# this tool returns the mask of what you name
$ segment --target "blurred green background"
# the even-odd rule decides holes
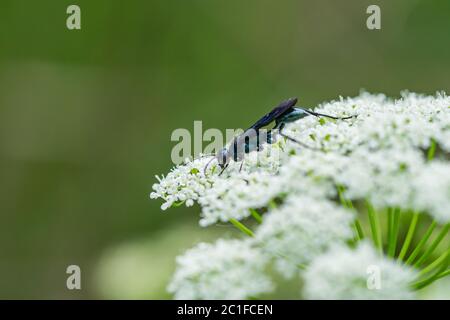
[[[450,0],[343,1],[199,0],[130,1],[110,0],[41,1],[1,0],[0,9],[0,298],[168,298],[165,287],[174,266],[174,257],[196,242],[234,231],[221,225],[210,230],[198,228],[198,208],[181,208],[160,212],[160,202],[148,199],[155,174],[166,173],[171,166],[170,152],[174,144],[169,138],[175,128],[193,129],[193,120],[203,120],[203,128],[240,128],[248,125],[285,97],[299,96],[301,105],[310,106],[339,96],[356,95],[361,88],[397,96],[402,89],[430,93],[450,89]],[[382,9],[382,30],[372,32],[366,28],[366,7],[377,3]],[[82,291],[66,290],[66,266],[78,264],[82,271]],[[74,3],[81,7],[82,30],[66,29],[66,7]]]

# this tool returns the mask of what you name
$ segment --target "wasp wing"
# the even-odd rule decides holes
[[[276,107],[271,111],[265,115],[249,128],[249,129],[253,129],[257,130],[261,128],[266,126],[285,113],[294,106],[297,102],[297,98],[291,98],[282,102]]]

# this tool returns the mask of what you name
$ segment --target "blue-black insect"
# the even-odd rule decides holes
[[[282,102],[241,134],[235,137],[230,144],[219,151],[206,165],[204,169],[205,175],[208,166],[215,158],[222,170],[219,174],[220,176],[230,163],[231,159],[237,162],[243,160],[245,154],[255,150],[259,151],[262,150],[262,143],[266,142],[270,144],[275,141],[273,135],[274,132],[289,140],[301,145],[307,148],[311,148],[300,141],[284,133],[283,130],[286,124],[311,115],[317,117],[325,117],[337,120],[344,120],[356,117],[356,115],[345,117],[337,117],[325,114],[315,112],[295,106],[298,100],[297,98],[291,98]],[[275,126],[269,130],[260,130],[273,122],[275,122]],[[242,162],[239,170],[242,170]]]

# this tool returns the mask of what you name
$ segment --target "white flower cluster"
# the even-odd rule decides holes
[[[420,151],[412,149],[389,149],[369,150],[360,148],[350,154],[344,155],[333,153],[322,154],[308,150],[304,151],[302,155],[291,159],[288,166],[283,167],[283,171],[291,171],[296,170],[299,175],[309,174],[315,177],[323,186],[327,186],[327,191],[330,195],[337,184],[346,187],[345,197],[354,200],[367,199],[379,208],[399,206],[406,209],[410,208],[411,202],[417,192],[413,186],[414,178],[427,166]],[[300,167],[301,162],[305,163]]]
[[[346,246],[340,245],[333,246],[330,251],[316,258],[311,264],[305,272],[303,276],[305,281],[304,292],[305,297],[310,299],[414,299],[414,292],[410,289],[409,284],[416,278],[416,272],[406,266],[397,264],[397,263],[379,255],[369,243],[361,242],[357,248],[353,250]]]
[[[354,233],[350,225],[354,218],[353,213],[348,210],[338,207],[331,202],[304,196],[289,196],[283,205],[278,209],[272,210],[269,214],[264,216],[264,220],[262,224],[258,229],[255,237],[265,252],[276,258],[276,267],[281,274],[288,278],[292,277],[298,270],[298,266],[309,263],[313,258],[323,253],[331,244],[340,243],[352,237]]]
[[[323,125],[321,129],[317,131],[317,121],[299,121],[292,126],[300,129],[299,135],[309,139],[311,134],[315,137],[315,141],[318,146],[322,145],[329,149],[338,149],[343,152],[355,150],[363,144],[373,149],[397,146],[424,148],[429,148],[431,138],[435,139],[442,148],[448,152],[450,151],[450,97],[440,93],[435,96],[426,96],[413,93],[403,92],[400,100],[392,100],[382,95],[372,95],[364,92],[359,97],[343,99],[320,105],[316,110],[323,113],[343,115],[357,114],[358,118],[354,123],[344,122]]]
[[[274,198],[279,194],[283,187],[280,180],[268,173],[262,172],[241,172],[238,179],[221,179],[216,181],[213,188],[215,192],[208,192],[199,199],[199,203],[202,207],[200,224],[205,227],[218,221],[226,222],[233,218],[239,220],[248,217],[250,214],[249,208],[261,208],[266,206],[268,202]]]
[[[250,241],[226,240],[219,239],[215,244],[200,243],[177,258],[177,269],[168,288],[169,292],[173,292],[176,299],[242,299],[255,297],[273,290],[273,284],[264,272],[269,259],[256,248],[252,247]]]
[[[415,180],[414,179],[416,193],[413,202],[413,207],[426,212],[432,212],[435,219],[443,224],[450,222],[450,168],[449,164],[439,161],[433,161],[422,170],[418,174]]]
[[[370,95],[365,93],[360,96],[321,105],[318,110],[323,113],[342,115],[347,115],[353,112],[359,116],[355,121],[318,121],[312,118],[302,120],[288,126],[291,135],[315,148],[322,148],[325,152],[306,150],[292,158],[282,169],[288,172],[299,171],[304,174],[309,173],[322,180],[330,179],[335,185],[343,185],[346,189],[345,196],[351,199],[368,199],[378,208],[393,207],[425,211],[442,223],[450,222],[450,209],[448,184],[450,165],[448,159],[450,152],[450,98],[440,93],[435,97],[423,96],[412,93],[403,93],[400,100],[390,100],[382,95]],[[432,146],[432,140],[436,143],[438,150],[447,161],[434,166],[435,161],[427,162],[427,152]],[[299,148],[291,144],[290,148]]]
[[[159,183],[153,185],[153,191],[150,195],[151,199],[161,198],[165,201],[161,207],[163,211],[175,204],[180,203],[184,203],[188,206],[192,206],[203,194],[208,191],[212,184],[210,180],[206,178],[203,172],[203,168],[209,160],[206,158],[201,158],[194,161],[185,160],[185,164],[179,165],[172,169],[167,176],[161,178],[157,176]]]
[[[443,94],[427,96],[404,92],[400,100],[391,100],[382,95],[363,93],[357,97],[325,103],[316,108],[317,112],[337,116],[358,115],[350,120],[333,120],[311,116],[287,125],[285,133],[311,147],[311,149],[282,138],[272,145],[265,145],[264,151],[247,153],[241,172],[239,163],[232,162],[223,175],[219,176],[217,164],[211,164],[205,176],[204,169],[210,158],[199,158],[177,167],[153,186],[151,197],[164,199],[162,209],[183,203],[189,206],[196,202],[201,206],[200,225],[205,226],[234,219],[242,220],[250,216],[250,209],[263,209],[263,221],[255,231],[253,240],[218,241],[214,244],[201,244],[177,259],[178,268],[168,289],[179,299],[235,299],[253,297],[271,291],[273,287],[269,279],[263,272],[268,262],[274,262],[276,271],[288,278],[306,266],[304,295],[309,298],[330,299],[378,299],[411,298],[413,294],[409,286],[416,273],[377,254],[369,244],[363,243],[354,250],[349,249],[344,243],[351,238],[354,212],[337,204],[338,190],[344,190],[344,198],[356,201],[367,200],[377,209],[392,207],[426,213],[441,224],[450,223],[450,98]],[[381,290],[367,289],[367,268],[371,264],[381,269]],[[268,205],[275,202],[280,205],[275,208]]]

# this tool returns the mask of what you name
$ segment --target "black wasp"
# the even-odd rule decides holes
[[[205,176],[208,165],[216,158],[218,164],[222,169],[219,175],[227,168],[231,160],[237,162],[243,160],[245,154],[255,150],[259,151],[262,150],[262,144],[259,142],[266,142],[270,144],[274,142],[272,131],[273,132],[277,131],[282,136],[289,140],[306,147],[311,148],[296,139],[285,134],[283,130],[286,124],[311,115],[317,117],[325,117],[338,120],[343,120],[352,118],[357,116],[339,117],[318,113],[295,106],[298,100],[297,98],[291,98],[282,102],[241,134],[235,137],[230,144],[219,151],[206,165],[204,169]],[[275,122],[275,126],[270,130],[260,130],[273,122]],[[242,162],[240,167],[242,170]]]

